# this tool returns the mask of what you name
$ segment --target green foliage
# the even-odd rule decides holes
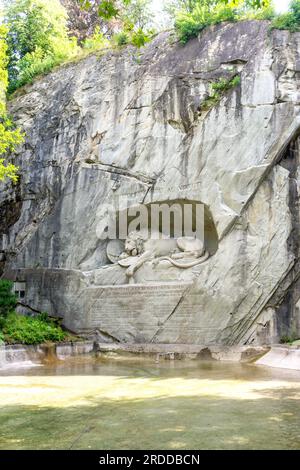
[[[246,9],[253,9],[251,10],[264,9],[270,7],[271,0],[167,0],[165,6],[164,10],[173,18],[175,18],[178,12],[192,13],[194,9],[197,5],[201,5],[205,4],[211,8],[217,5],[224,6],[228,6],[231,8],[243,7]]]
[[[169,14],[172,18],[175,18],[177,13],[180,11],[183,12],[191,13],[198,2],[200,0],[166,0],[164,8],[165,12]]]
[[[242,0],[246,8],[253,9],[260,9],[269,8],[271,3],[271,0]],[[241,0],[223,0],[223,4],[224,2],[227,3],[240,4],[241,2]]]
[[[179,35],[181,42],[186,43],[190,38],[195,37],[207,26],[217,24],[226,21],[235,21],[237,18],[237,13],[235,9],[230,6],[221,4],[212,5],[211,2],[206,1],[197,3],[191,13],[182,11],[177,14],[175,23],[175,27]]]
[[[11,119],[7,116],[6,105],[6,92],[8,84],[7,57],[7,42],[6,42],[8,30],[5,26],[1,25],[0,26],[0,182],[8,178],[15,182],[17,181],[18,177],[17,173],[18,169],[16,166],[2,158],[1,157],[5,157],[8,152],[13,152],[16,148],[23,140],[23,135],[20,130],[15,127]]]
[[[8,31],[6,27],[0,24],[0,116],[3,117],[6,113],[6,92],[8,84],[7,59],[7,35]]]
[[[17,343],[31,345],[43,343],[48,341],[55,342],[64,341],[66,334],[60,327],[55,324],[53,320],[49,319],[47,315],[43,314],[33,317],[28,317],[16,314],[17,313],[10,313],[6,319],[4,326],[2,328],[2,337],[4,337],[5,342],[12,344]]]
[[[120,16],[124,26],[122,32],[117,35],[114,39],[117,45],[131,44],[139,48],[143,46],[149,41],[155,32],[151,29],[152,23],[152,14],[150,7],[151,0],[131,0]]]
[[[8,5],[5,12],[5,23],[9,30],[8,35],[9,76],[10,80],[9,90],[10,94],[17,88],[33,81],[36,76],[49,72],[56,66],[62,63],[84,55],[86,53],[108,48],[110,43],[121,47],[127,44],[132,44],[137,47],[142,47],[152,38],[153,32],[150,28],[152,21],[152,14],[149,6],[151,0],[75,0],[86,11],[93,11],[96,16],[97,10],[102,22],[94,31],[93,35],[82,41],[83,49],[79,48],[75,39],[68,37],[67,24],[67,13],[58,0],[13,0],[4,2]],[[290,13],[281,16],[274,20],[274,11],[270,5],[270,0],[169,0],[169,8],[176,17],[175,26],[181,41],[185,43],[192,37],[197,36],[206,26],[213,25],[226,21],[236,21],[246,19],[273,19],[273,27],[286,28],[295,31],[299,30],[300,0],[293,0]],[[111,30],[105,30],[103,24],[107,26],[111,18],[117,18],[118,22],[123,25],[123,29],[120,33],[113,35],[111,43],[106,37],[111,38]],[[22,136],[14,129],[9,128],[7,151],[12,151],[15,147],[10,147],[9,140],[15,140],[16,145],[22,140]],[[13,166],[6,167],[0,159],[0,178],[13,175]],[[5,66],[1,66],[1,51],[0,53],[0,69],[5,70]],[[0,128],[0,142],[1,135],[7,128]],[[4,71],[4,83],[7,78]]]
[[[241,81],[240,76],[236,75],[234,78],[230,79],[221,78],[218,82],[211,83],[211,92],[209,96],[205,99],[201,105],[201,110],[208,110],[218,104],[227,91],[234,88],[239,85]]]
[[[292,333],[292,335],[283,335],[280,339],[280,344],[291,344],[295,342],[295,341],[299,339],[296,333]]]
[[[214,90],[216,92],[223,93],[234,87],[235,87],[239,85],[241,81],[240,76],[236,75],[233,79],[227,80],[229,79],[222,78],[217,82],[212,83],[211,86],[212,90]]]
[[[13,283],[9,281],[4,279],[0,279],[0,317],[1,317],[5,318],[9,313],[13,311],[17,303],[17,299],[15,294],[12,292],[13,284]]]
[[[23,139],[23,135],[21,134],[20,129],[16,129],[16,128],[12,120],[5,114],[4,116],[0,117],[0,156],[6,154],[7,152],[11,152],[15,151],[16,147],[21,143]]]
[[[131,44],[139,48],[144,46],[148,42],[150,41],[155,31],[151,29],[152,21],[152,14],[150,8],[150,0],[131,0],[130,3],[120,17],[124,26],[123,31],[113,36],[113,40],[118,46],[122,46],[126,44]]]
[[[189,6],[178,11],[175,18],[175,27],[182,43],[186,43],[190,38],[195,37],[207,26],[214,25],[227,21],[233,22],[245,19],[273,19],[275,14],[273,9],[270,5],[270,1],[259,2],[247,0],[233,0],[229,1],[223,0],[194,0]]]
[[[290,5],[289,13],[282,14],[277,17],[273,20],[271,28],[273,29],[288,30],[292,32],[300,32],[300,0],[293,0]]]
[[[129,5],[124,10],[121,15],[121,19],[122,19],[127,29],[134,29],[138,30],[141,29],[145,31],[153,26],[153,13],[150,8],[151,4],[151,0],[131,0]]]
[[[126,30],[116,34],[113,36],[112,41],[114,43],[118,46],[121,47],[125,45],[131,44],[138,48],[143,47],[146,43],[150,41],[153,35],[153,31],[147,31],[147,32],[140,28],[140,29],[137,30],[127,31]]]
[[[17,89],[27,84],[31,84],[36,76],[45,74],[51,71],[55,66],[60,64],[63,60],[59,58],[52,55],[46,56],[43,55],[40,50],[36,50],[35,52],[26,54],[19,62],[19,72],[18,77],[11,81],[9,89],[10,93],[14,92]]]
[[[98,13],[100,17],[106,20],[107,20],[118,17],[120,14],[120,4],[124,4],[122,5],[127,6],[131,3],[131,0],[123,0],[119,2],[116,0],[96,0],[96,1],[98,5]],[[78,0],[84,10],[89,10],[95,2],[91,0]]]
[[[109,42],[98,26],[92,36],[83,41],[83,50],[78,46],[75,38],[68,37],[67,24],[67,14],[65,9],[58,0],[13,0],[7,3],[4,15],[6,25],[8,29],[7,41],[9,62],[8,61],[9,86],[8,93],[12,93],[20,87],[32,82],[36,76],[50,72],[54,67],[74,58],[84,56],[84,51],[97,51],[109,46]],[[106,20],[116,16],[124,25],[124,32],[119,34],[114,40],[119,45],[130,43],[138,47],[142,46],[151,38],[151,31],[144,31],[143,26],[145,21],[149,19],[149,14],[145,7],[150,0],[136,0],[119,2],[111,1],[96,1],[99,15]],[[85,0],[80,2],[83,8],[88,9],[92,7],[92,3]],[[7,174],[11,174],[12,168],[5,170]],[[126,16],[122,9],[126,5]]]
[[[0,157],[3,156],[9,152],[15,151],[16,147],[23,142],[24,136],[21,132],[5,114],[2,118],[0,116]],[[18,179],[18,168],[11,163],[5,160],[5,158],[0,158],[0,181],[3,181],[7,178],[11,179],[15,184]]]
[[[241,8],[238,11],[238,21],[247,20],[272,20],[276,17],[276,13],[274,7],[271,5],[266,5],[265,7],[259,8],[251,8],[247,7]]]
[[[3,333],[2,332],[1,330],[0,333],[0,347],[3,343],[4,345],[4,342],[5,338]]]
[[[103,49],[108,47],[110,43],[109,42],[107,38],[105,38],[104,34],[101,32],[99,27],[96,27],[94,34],[83,42],[83,48],[88,50],[91,51],[95,51]]]
[[[30,344],[38,344],[47,341],[61,341],[65,339],[66,333],[56,323],[54,319],[50,319],[46,313],[41,313],[40,315],[33,317],[27,317],[16,314],[14,311],[17,301],[16,295],[12,291],[13,283],[7,280],[2,279],[0,282],[0,342]]]
[[[120,47],[121,47],[130,43],[130,40],[128,32],[124,31],[121,32],[116,34],[115,34],[112,39],[115,44]]]
[[[78,51],[76,40],[69,38],[66,25],[67,19],[66,11],[61,5],[59,0],[53,0],[49,2],[46,0],[13,0],[7,7],[5,11],[5,20],[8,30],[8,37],[7,37],[9,61],[8,65],[9,81],[9,92],[11,93],[20,86],[32,81],[35,76],[42,73],[48,72],[51,68],[76,55]]]
[[[121,3],[114,0],[110,0],[106,1],[98,1],[98,15],[106,20],[113,18],[117,18],[123,24],[123,30],[112,37],[112,42],[118,46],[123,46],[127,44],[131,44],[137,47],[143,47],[151,38],[154,32],[149,28],[152,24],[152,13],[150,9],[151,0],[123,0]],[[81,0],[82,7],[89,10],[92,6],[92,3],[87,0]]]
[[[5,159],[0,159],[0,181],[4,181],[5,179],[9,179],[13,181],[15,184],[18,180],[18,176],[17,171],[18,173],[18,167],[11,163],[6,161]]]
[[[131,31],[126,31],[126,30],[116,34],[113,36],[112,41],[114,43],[119,47],[121,47],[130,44],[134,45],[134,46],[139,48],[143,46],[152,39],[152,31],[145,32],[141,28],[136,31],[135,30]]]
[[[131,43],[138,48],[143,46],[148,42],[150,41],[152,36],[151,32],[146,32],[141,28],[140,27],[137,31],[133,31],[131,37]]]

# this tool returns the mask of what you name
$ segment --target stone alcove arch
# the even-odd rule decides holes
[[[171,207],[176,205],[180,207],[183,214],[186,206],[191,207],[192,219],[192,230],[196,232],[196,221],[197,207],[201,206],[203,208],[204,244],[211,256],[215,254],[218,248],[218,236],[215,224],[211,212],[207,206],[199,201],[186,199],[176,199],[172,200],[153,201],[144,205],[148,211],[148,228],[152,228],[151,212],[152,205],[159,205],[161,206],[165,204]],[[117,236],[118,240],[125,240],[124,236],[121,236],[118,229],[120,220],[125,215],[129,225],[136,217],[136,215],[132,216],[128,215],[129,210],[133,212],[136,210],[138,214],[140,205],[138,204],[134,204],[127,208],[117,212],[116,216]],[[174,217],[171,212],[169,232],[171,239],[174,235]],[[160,218],[159,228],[159,232],[163,232],[162,225],[162,221]],[[182,235],[184,236],[188,235],[182,227]]]

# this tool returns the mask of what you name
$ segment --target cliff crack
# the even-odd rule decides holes
[[[160,325],[159,328],[150,341],[150,343],[156,342],[155,341],[156,337],[162,332],[165,325],[175,313],[176,311],[182,303],[184,299],[188,293],[194,285],[194,283],[193,283],[187,287],[181,295],[177,303],[171,312],[161,325],[160,323]]]
[[[91,167],[96,170],[115,174],[126,177],[133,178],[143,183],[144,184],[151,184],[151,185],[155,183],[155,178],[153,178],[140,174],[136,174],[132,172],[129,170],[109,164],[99,163],[92,163],[94,164],[83,165],[83,167]]]

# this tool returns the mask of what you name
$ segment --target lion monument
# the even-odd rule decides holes
[[[162,234],[151,234],[152,238],[149,238],[149,232],[136,231],[129,234],[125,242],[125,251],[121,253],[118,260],[118,264],[126,269],[126,275],[129,279],[129,283],[134,283],[134,273],[146,262],[152,261],[154,266],[163,261],[167,261],[172,265],[181,269],[186,269],[194,267],[206,261],[210,256],[209,252],[205,249],[203,241],[194,237],[188,237],[172,238],[162,239],[158,237]],[[180,259],[185,261],[179,261]]]

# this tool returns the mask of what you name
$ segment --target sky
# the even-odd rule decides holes
[[[277,12],[283,12],[288,10],[288,6],[290,2],[290,0],[274,0],[274,2]]]

